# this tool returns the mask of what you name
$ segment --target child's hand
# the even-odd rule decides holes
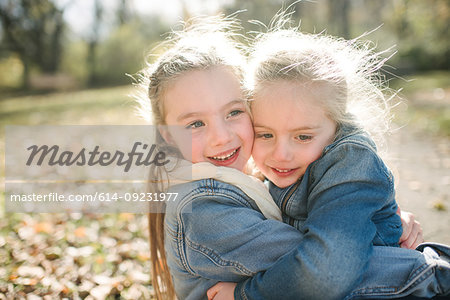
[[[237,284],[232,282],[219,282],[208,290],[207,292],[208,300],[234,300],[234,290]]]
[[[399,243],[402,248],[415,249],[419,244],[424,242],[421,226],[419,222],[415,220],[414,215],[411,213],[402,211],[398,207],[397,213],[401,217],[403,232],[400,238]]]

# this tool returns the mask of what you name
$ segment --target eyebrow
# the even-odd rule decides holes
[[[189,118],[198,116],[203,114],[203,112],[199,111],[201,112],[192,112],[180,115],[176,120],[179,121],[181,121]],[[223,105],[222,110],[224,110],[237,104],[244,104],[246,100],[242,99],[235,99]]]
[[[299,127],[289,130],[289,131],[293,132],[297,131],[310,130],[315,130],[320,128],[320,126],[301,126],[303,127]],[[272,130],[271,128],[263,125],[255,124],[254,123],[253,127],[260,128],[268,129]]]
[[[182,120],[197,116],[198,115],[202,114],[198,112],[192,112],[194,113],[189,113],[183,114],[176,118],[178,119],[175,120],[179,121],[183,121]]]

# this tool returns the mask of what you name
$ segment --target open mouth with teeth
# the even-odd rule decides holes
[[[276,169],[275,167],[275,170],[282,173],[286,173],[290,171],[292,170],[290,169],[286,169],[284,170],[280,169]]]
[[[237,158],[240,147],[226,154],[214,156],[207,157],[215,164],[218,165],[228,165],[234,162],[236,159]]]
[[[273,172],[279,176],[288,176],[294,173],[298,168],[292,169],[285,169],[271,168]]]

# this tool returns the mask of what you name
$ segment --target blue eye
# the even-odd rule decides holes
[[[195,121],[191,123],[187,126],[186,125],[186,129],[193,129],[198,128],[204,126],[204,123],[201,121]]]
[[[256,138],[258,138],[269,139],[273,137],[273,135],[269,133],[265,133],[261,134],[256,134]]]
[[[310,141],[312,138],[312,136],[308,135],[300,135],[296,137],[298,138],[296,139],[299,139],[301,141]]]
[[[234,110],[230,112],[227,117],[231,117],[239,115],[245,112],[241,110]]]

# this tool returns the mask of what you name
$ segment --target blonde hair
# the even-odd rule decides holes
[[[322,33],[314,34],[301,33],[298,27],[289,27],[289,20],[281,15],[273,24],[267,33],[261,33],[256,36],[250,57],[250,67],[246,81],[246,86],[256,94],[267,84],[282,80],[292,81],[303,85],[307,88],[331,88],[333,97],[321,99],[319,104],[325,109],[329,117],[336,122],[339,128],[346,124],[356,125],[366,130],[374,139],[378,145],[384,145],[384,135],[389,131],[390,117],[390,91],[385,84],[384,76],[379,72],[386,59],[381,58],[381,53],[375,53],[370,42],[360,42],[359,39],[349,41]]]
[[[153,63],[149,63],[139,74],[139,85],[144,93],[139,95],[136,99],[139,105],[138,114],[147,120],[152,119],[154,125],[165,125],[163,104],[164,92],[178,77],[190,71],[197,70],[205,70],[217,66],[229,67],[242,83],[243,79],[243,69],[247,63],[241,52],[242,44],[238,43],[240,26],[236,19],[231,17],[216,16],[190,19],[181,30],[172,32],[166,41],[162,42],[156,50],[164,53]],[[152,118],[148,118],[151,111]]]
[[[153,125],[166,125],[164,101],[165,93],[176,81],[182,75],[195,70],[204,70],[219,66],[227,67],[234,73],[242,85],[243,81],[243,69],[246,65],[246,61],[240,50],[241,45],[237,41],[240,26],[234,17],[217,16],[192,19],[186,23],[181,30],[172,32],[167,40],[160,45],[163,49],[163,54],[153,63],[148,64],[146,68],[142,70],[137,79],[137,85],[140,90],[136,97],[139,108],[138,113],[148,120],[152,120]],[[150,246],[152,268],[152,283],[158,299],[175,299],[175,292],[167,264],[164,247],[164,207],[160,207],[158,213],[149,213],[149,222]],[[167,173],[160,169],[152,171],[152,176],[158,178],[157,182],[150,184],[149,189],[153,192],[159,192],[167,190],[168,184]],[[165,145],[159,132],[156,132],[158,144],[174,155],[180,154],[176,150]],[[167,183],[165,187],[163,182]]]

